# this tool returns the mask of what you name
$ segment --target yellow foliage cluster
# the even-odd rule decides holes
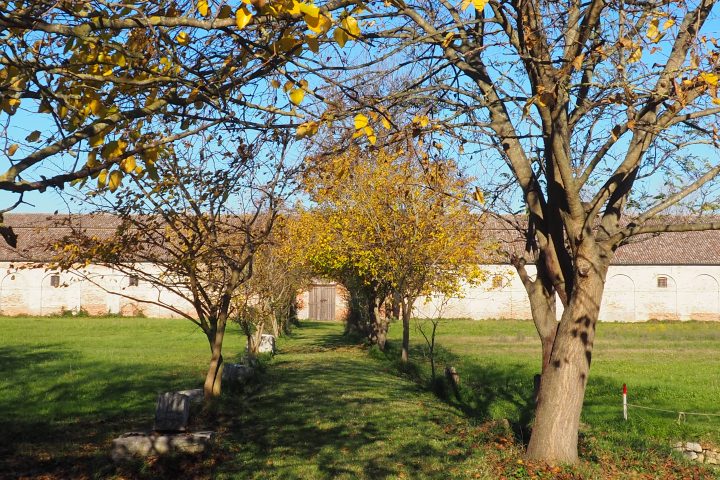
[[[462,176],[452,162],[423,165],[402,152],[392,152],[382,149],[371,154],[353,148],[329,160],[312,160],[308,165],[305,186],[317,207],[301,211],[300,220],[306,239],[306,260],[317,273],[336,278],[352,275],[368,284],[384,284],[390,288],[409,292],[415,297],[432,291],[453,294],[459,290],[462,282],[480,280],[483,275],[476,266],[482,262],[482,219],[472,212],[467,199],[471,179]]]

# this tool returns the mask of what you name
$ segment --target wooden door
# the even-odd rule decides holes
[[[335,303],[336,287],[333,285],[315,285],[310,288],[309,318],[313,320],[328,321],[335,321]]]

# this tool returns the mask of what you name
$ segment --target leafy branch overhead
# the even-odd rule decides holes
[[[19,193],[55,187],[90,177],[99,178],[99,186],[115,190],[126,175],[154,175],[158,150],[167,149],[176,141],[221,124],[236,129],[268,131],[274,128],[295,128],[292,120],[304,116],[295,107],[303,102],[304,95],[311,90],[292,61],[305,49],[317,52],[321,42],[356,39],[361,32],[345,1],[330,2],[323,6],[292,0],[279,2],[247,1],[235,3],[204,1],[170,2],[156,0],[137,3],[28,1],[0,2],[0,105],[5,126],[5,146],[0,148],[8,163],[0,175],[0,189]],[[278,94],[278,78],[285,78],[287,97]],[[37,130],[27,128],[29,116]],[[134,168],[120,164],[130,158]]]

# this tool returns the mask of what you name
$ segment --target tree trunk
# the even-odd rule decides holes
[[[402,296],[395,290],[392,295],[391,308],[392,319],[396,319],[400,318],[401,312]]]
[[[530,294],[531,310],[535,326],[541,341],[542,353],[541,374],[544,373],[549,363],[558,328],[557,314],[555,303],[556,300],[554,295],[550,296],[543,290]]]
[[[401,361],[406,364],[409,360],[409,348],[410,326],[411,307],[412,303],[409,299],[401,301],[402,311],[402,325],[403,329],[402,336],[402,348]]]
[[[537,401],[536,416],[527,453],[527,458],[556,463],[575,463],[578,459],[577,445],[579,423],[590,366],[596,324],[603,291],[606,266],[592,271],[585,271],[576,276],[575,287],[559,324],[548,363],[542,374]]]
[[[221,385],[223,364],[222,349],[227,318],[220,318],[217,322],[217,326],[208,333],[208,339],[210,343],[211,351],[211,360],[204,384],[204,397],[206,401],[212,398],[220,396],[221,392]]]

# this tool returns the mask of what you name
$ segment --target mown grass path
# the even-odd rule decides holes
[[[259,392],[243,399],[238,416],[227,424],[221,436],[229,454],[216,465],[218,478],[368,478],[478,478],[486,476],[481,456],[467,445],[468,435],[458,436],[458,431],[467,430],[467,422],[456,411],[410,381],[400,377],[385,364],[369,357],[366,349],[344,342],[340,325],[314,323],[296,329],[289,339],[282,340],[279,345],[280,351],[268,369]]]

